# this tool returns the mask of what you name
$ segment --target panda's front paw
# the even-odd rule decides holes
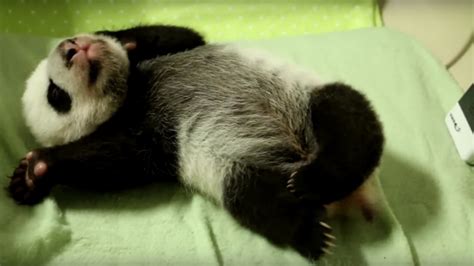
[[[33,205],[41,202],[50,192],[52,184],[47,175],[48,170],[48,166],[45,161],[40,159],[39,152],[34,151],[27,154],[25,158],[21,160],[18,167],[14,170],[13,174],[10,178],[10,183],[7,188],[9,194],[18,204],[29,205]]]

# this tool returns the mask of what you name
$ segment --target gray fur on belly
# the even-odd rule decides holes
[[[230,45],[208,45],[191,51],[143,62],[139,68],[152,77],[149,100],[153,101],[152,108],[148,114],[149,119],[164,122],[176,130],[178,146],[179,176],[183,182],[220,201],[222,197],[223,180],[232,171],[236,171],[236,165],[241,163],[288,172],[309,162],[315,156],[317,149],[309,117],[309,106],[310,92],[321,85],[315,74],[274,59],[263,53]]]

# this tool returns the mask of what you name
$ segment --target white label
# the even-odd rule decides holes
[[[461,158],[465,161],[470,164],[474,164],[474,136],[473,132],[468,123],[466,118],[459,105],[460,104],[456,104],[446,117],[445,122],[452,137],[454,141],[456,147]]]

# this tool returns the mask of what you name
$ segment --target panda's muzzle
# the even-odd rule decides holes
[[[87,69],[89,78],[89,83],[95,83],[99,74],[101,67],[99,57],[103,52],[104,44],[101,40],[96,40],[88,36],[79,36],[73,38],[67,39],[62,42],[58,45],[59,52],[65,63],[66,68],[69,69],[74,65],[77,64],[82,68]]]

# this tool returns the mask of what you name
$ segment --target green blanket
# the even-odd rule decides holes
[[[333,250],[335,254],[320,261],[322,265],[356,265],[411,264],[431,265],[435,263],[456,265],[473,263],[474,171],[459,159],[443,121],[446,113],[463,93],[445,69],[417,43],[403,35],[383,29],[371,29],[311,36],[248,42],[244,44],[260,47],[320,73],[324,79],[348,82],[365,93],[373,102],[385,127],[387,143],[380,172],[380,180],[387,199],[374,224],[355,218],[334,220],[338,247]],[[35,207],[16,206],[0,191],[0,265],[48,263],[54,265],[91,264],[146,264],[173,265],[177,264],[228,265],[305,265],[309,263],[293,251],[275,248],[262,238],[237,225],[227,213],[202,197],[173,184],[159,184],[126,192],[101,194],[59,187],[47,201]],[[35,145],[22,122],[19,103],[25,80],[40,58],[46,55],[51,40],[17,35],[0,35],[1,66],[0,71],[0,176],[4,177],[11,172],[21,156]],[[8,179],[0,178],[0,185],[5,186]]]

